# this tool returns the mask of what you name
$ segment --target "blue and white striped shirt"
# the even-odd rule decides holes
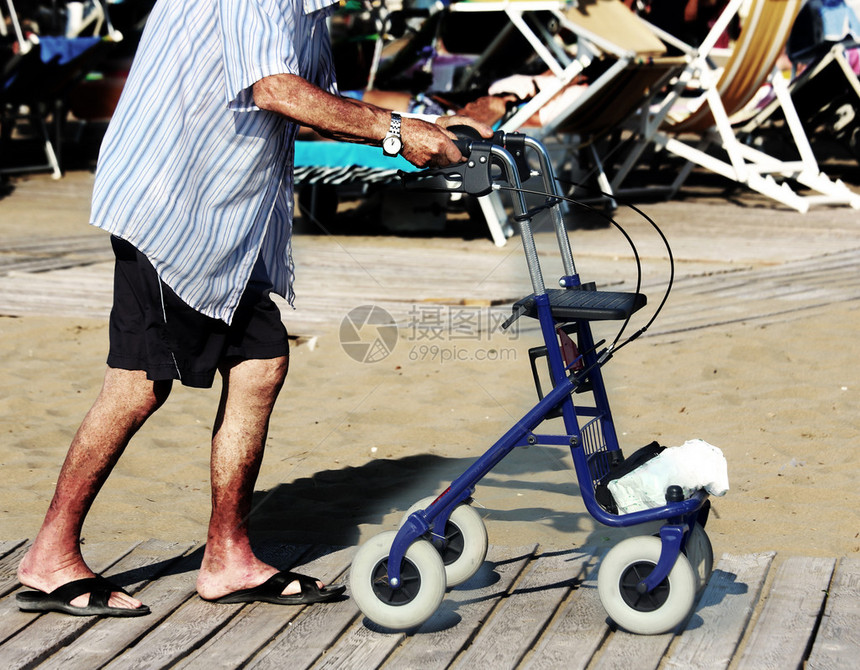
[[[290,252],[293,206],[292,183],[293,147],[297,126],[279,115],[257,108],[253,101],[251,86],[265,76],[283,73],[296,74],[328,91],[336,92],[329,37],[325,21],[334,0],[159,0],[151,13],[123,94],[102,145],[95,183],[91,223],[131,242],[150,259],[163,281],[189,305],[207,315],[230,322],[258,257],[261,252],[276,293],[292,299],[293,268]]]

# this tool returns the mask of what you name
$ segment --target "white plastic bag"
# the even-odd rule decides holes
[[[686,499],[698,489],[705,489],[710,495],[721,496],[728,491],[729,485],[726,459],[720,449],[696,438],[676,447],[668,447],[655,457],[631,472],[607,484],[620,513],[628,513],[665,505],[666,488],[671,485],[681,485]]]

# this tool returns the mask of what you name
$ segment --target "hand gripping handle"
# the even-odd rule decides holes
[[[492,191],[491,172],[491,158],[492,140],[484,140],[473,128],[466,126],[454,126],[449,129],[459,137],[454,142],[466,160],[465,162],[440,168],[434,168],[415,173],[407,173],[400,170],[398,174],[405,189],[419,191],[459,193],[466,193],[476,196],[486,195]]]
[[[489,140],[485,140],[476,129],[465,125],[457,125],[449,128],[458,138],[453,141],[464,157],[469,158],[473,142],[487,142],[494,143],[495,136]]]

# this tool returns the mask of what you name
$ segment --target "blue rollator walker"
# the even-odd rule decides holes
[[[613,347],[594,342],[590,323],[602,320],[626,321],[647,302],[642,293],[597,291],[594,284],[582,284],[577,274],[561,209],[562,198],[544,145],[524,135],[497,133],[492,140],[462,138],[458,143],[468,160],[459,165],[402,176],[407,189],[458,192],[479,196],[503,187],[513,192],[514,217],[518,220],[534,293],[518,301],[506,326],[521,317],[537,318],[545,345],[529,352],[540,401],[437,497],[419,501],[406,513],[399,530],[380,533],[363,544],[354,556],[349,579],[352,597],[368,619],[387,629],[406,630],[419,626],[439,608],[447,588],[463,583],[477,571],[485,558],[488,545],[486,527],[470,503],[476,484],[516,447],[536,445],[569,445],[586,510],[599,522],[615,528],[657,521],[663,522],[658,535],[639,535],[621,541],[606,554],[599,567],[597,592],[610,618],[621,628],[640,634],[657,634],[672,630],[689,616],[697,593],[706,583],[713,565],[712,547],[703,529],[709,507],[707,492],[697,491],[685,499],[680,486],[669,486],[666,505],[630,513],[617,513],[597,501],[596,492],[622,460],[600,367],[614,354]],[[565,271],[557,289],[545,288],[531,226],[534,216],[547,208],[552,218]],[[529,211],[522,183],[540,177],[547,197],[545,205]],[[552,388],[543,396],[538,380],[536,361],[546,356]],[[560,435],[535,432],[547,419],[561,417],[564,430]]]

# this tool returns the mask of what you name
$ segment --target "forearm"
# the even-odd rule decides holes
[[[254,100],[258,107],[281,115],[299,124],[309,127],[328,138],[380,146],[388,131],[391,121],[391,111],[365,102],[332,95],[295,75],[281,74],[265,77],[254,84],[253,91]],[[493,135],[490,128],[468,117],[441,117],[435,124],[414,118],[403,118],[401,126],[402,147],[401,154],[406,160],[419,167],[450,165],[464,158],[452,141],[456,136],[444,128],[462,123],[474,127],[485,137]]]
[[[333,139],[379,145],[386,134],[390,121],[390,112],[365,102],[333,95],[315,86],[298,76],[285,74],[266,77],[257,82],[253,87],[254,101],[262,109],[277,113],[299,124],[312,128],[320,134]]]

